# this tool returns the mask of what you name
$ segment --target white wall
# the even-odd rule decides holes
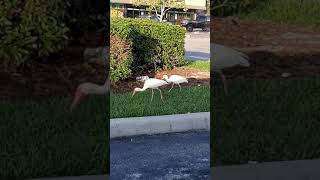
[[[188,6],[203,7],[205,10],[206,6],[206,0],[185,0],[186,5]]]

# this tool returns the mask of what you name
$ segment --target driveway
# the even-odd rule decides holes
[[[112,139],[110,143],[111,172],[110,176],[112,180],[139,180],[148,180],[152,179],[159,180],[183,179],[186,180],[190,179],[205,180],[209,179],[210,169],[209,157],[210,155],[210,145],[209,147],[210,136],[208,131],[199,131],[195,132],[178,133],[155,135]]]
[[[186,34],[185,43],[185,47],[186,53],[185,55],[186,59],[191,60],[199,60],[206,61],[210,59],[210,32],[196,31],[194,31],[194,32]]]

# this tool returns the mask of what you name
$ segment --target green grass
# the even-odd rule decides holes
[[[135,96],[131,98],[131,93],[121,94],[111,94],[110,106],[111,110],[111,118],[134,117],[151,116],[162,115],[175,114],[179,114],[191,112],[208,112],[210,105],[210,90],[209,86],[199,86],[201,87],[183,88],[179,93],[179,88],[175,87],[169,94],[168,90],[163,90],[164,100],[164,104],[160,98],[159,91],[155,90],[154,98],[151,103],[151,90],[147,90],[144,92],[138,92]]]
[[[210,61],[194,61],[186,60],[186,65],[182,67],[190,68],[195,69],[196,69],[208,72],[210,71]]]
[[[315,158],[320,158],[320,79],[307,79],[303,80],[246,80],[229,82],[230,86],[230,96],[225,96],[220,85],[212,89],[211,114],[212,118],[211,123],[211,146],[212,150],[211,159],[212,165],[219,165],[240,164],[252,160],[261,162],[272,161],[291,160]]]
[[[241,14],[242,17],[246,17],[261,20],[261,19],[266,20],[270,20],[281,23],[287,23],[305,25],[313,25],[320,26],[320,1],[308,0],[302,2],[302,4],[297,0],[270,0],[265,4],[261,3],[261,6],[252,11],[248,14]]]
[[[65,176],[91,174],[103,174],[109,172],[109,122],[107,118],[107,98],[97,97],[91,97],[79,107],[73,115],[66,114],[64,108],[70,103],[70,99],[55,100],[51,100],[50,103],[10,105],[11,104],[0,104],[0,145],[1,149],[0,156],[0,171],[1,179],[16,179],[40,177]]]

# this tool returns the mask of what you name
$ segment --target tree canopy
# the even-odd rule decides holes
[[[171,9],[173,8],[182,9],[186,10],[186,7],[185,0],[133,0],[133,4],[136,6],[148,6],[149,8],[150,9],[155,11],[157,16],[159,17],[160,21],[163,21],[163,18],[166,13]]]

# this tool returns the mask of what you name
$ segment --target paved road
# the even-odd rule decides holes
[[[185,40],[185,47],[186,53],[185,55],[186,59],[191,60],[201,60],[205,61],[209,59],[210,59],[210,32],[203,32],[195,31],[197,32],[187,33]]]
[[[152,179],[159,180],[170,180],[179,179],[190,180],[194,179],[199,180],[208,180],[210,172],[209,163],[210,148],[209,144],[210,136],[208,131],[197,131],[199,132],[178,133],[147,136],[141,136],[130,138],[122,138],[112,139],[110,143],[111,153],[111,170],[110,179],[115,180],[148,180]]]

